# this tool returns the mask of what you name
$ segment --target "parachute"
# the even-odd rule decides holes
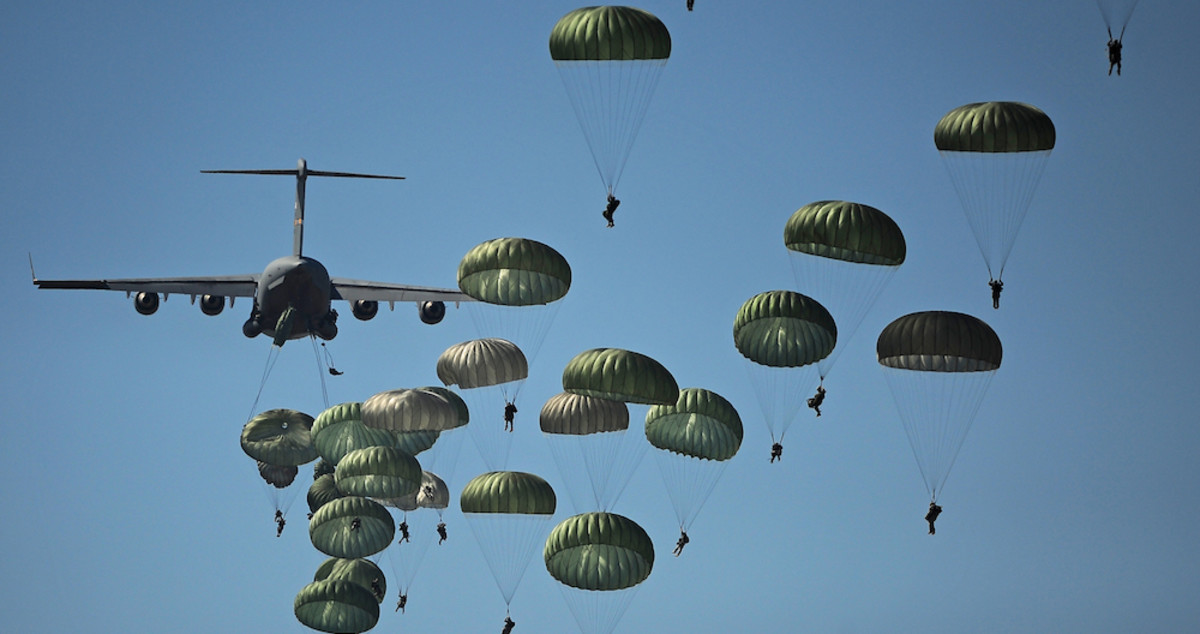
[[[900,229],[891,218],[876,208],[858,203],[842,201],[818,201],[803,206],[790,217],[785,226],[784,239],[798,290],[820,301],[834,317],[839,326],[840,344],[828,356],[817,362],[819,375],[823,380],[877,298],[906,258],[906,242]]]
[[[382,551],[390,544],[396,527],[391,514],[380,504],[364,497],[347,496],[328,501],[314,513],[309,525],[310,539],[317,550],[329,556],[343,558],[358,558],[370,556]]]
[[[610,509],[641,460],[643,443],[636,433],[629,434],[629,407],[623,402],[564,392],[551,397],[542,407],[539,418],[541,428],[575,508],[580,511],[592,509]]]
[[[376,394],[364,401],[361,407],[362,421],[365,425],[398,433],[424,431],[439,431],[456,427],[459,423],[460,415],[456,407],[443,396],[427,390],[409,389],[395,389]]]
[[[297,466],[313,461],[318,456],[311,439],[312,417],[300,411],[289,409],[272,409],[260,413],[245,424],[241,433],[240,442],[243,451],[255,461],[259,474],[266,484],[265,489],[268,498],[274,509],[286,515],[299,491],[290,487],[298,471]]]
[[[991,280],[1001,280],[1006,263],[1056,138],[1055,126],[1044,112],[1031,105],[1015,102],[986,102],[968,104],[950,111],[937,124],[934,131],[934,140],[952,181],[986,264]]]
[[[333,465],[337,464],[345,454],[356,449],[375,446],[397,447],[399,443],[397,436],[387,430],[368,426],[362,422],[362,405],[357,402],[349,402],[333,406],[322,412],[314,421],[311,433],[314,447],[323,460]]]
[[[416,458],[403,450],[391,447],[368,447],[348,452],[338,464],[334,476],[337,489],[347,495],[376,498],[397,498],[416,493],[420,488],[422,470]]]
[[[984,322],[972,316],[954,312],[930,311],[909,314],[894,320],[881,333],[877,342],[877,356],[892,392],[911,446],[932,501],[937,501],[949,472],[971,426],[987,388],[1002,360],[1002,345],[996,333]]]
[[[444,384],[458,386],[476,414],[476,422],[467,427],[488,469],[499,470],[506,465],[513,435],[502,424],[504,407],[508,404],[516,402],[517,396],[528,375],[528,365],[524,353],[512,342],[497,338],[488,338],[468,341],[454,345],[444,351],[437,360],[437,375]],[[495,415],[484,415],[480,413],[491,413]]]
[[[466,305],[481,337],[498,337],[514,343],[532,360],[536,357],[558,309],[558,302],[568,293],[572,278],[571,269],[566,259],[552,247],[533,240],[511,237],[486,241],[469,250],[460,261],[457,276],[460,290],[480,302]]]
[[[550,54],[558,69],[604,185],[610,194],[615,191],[629,154],[671,50],[670,34],[662,21],[648,12],[636,8],[619,6],[597,6],[577,9],[563,16],[553,28],[549,41]]]
[[[812,391],[810,387],[816,380],[815,364],[830,355],[837,342],[838,330],[830,313],[815,300],[797,292],[777,290],[760,293],[746,301],[736,315],[733,328],[734,345],[748,361],[747,368],[773,441],[781,442],[804,400]]]
[[[310,487],[306,498],[310,513],[315,513],[320,507],[333,500],[346,496],[337,488],[334,474],[323,474],[316,477]]]
[[[563,389],[568,394],[623,402],[627,405],[642,405],[635,410],[639,418],[644,416],[645,406],[674,403],[679,394],[678,385],[671,373],[655,359],[635,352],[614,348],[597,348],[578,353],[564,368],[562,378]],[[629,432],[616,430],[594,438],[581,439],[580,445],[596,445],[587,453],[600,454],[591,458],[587,471],[593,487],[593,499],[597,506],[586,510],[611,510],[639,465],[648,445],[644,442],[640,426]],[[586,497],[574,503],[582,505],[587,501]]]
[[[360,633],[371,629],[377,624],[379,617],[379,605],[373,593],[354,581],[346,579],[327,579],[306,585],[296,596],[294,602],[294,613],[299,623],[316,630],[333,633]]]
[[[596,348],[579,353],[564,368],[562,380],[564,392],[638,404],[651,405],[675,403],[679,393],[678,385],[672,375],[660,363],[649,357],[635,352],[614,348]]]
[[[557,505],[556,495],[551,486],[541,477],[523,472],[499,471],[482,474],[473,479],[464,487],[460,496],[460,508],[472,530],[507,605],[511,606],[512,598],[538,545],[543,542]]]
[[[558,524],[551,532],[545,543],[544,558],[547,571],[562,584],[563,594],[582,631],[587,634],[611,632],[625,612],[639,585],[652,571],[654,560],[653,542],[643,528],[624,516],[603,512],[593,512],[573,516]]]
[[[646,416],[645,435],[650,444],[659,450],[654,454],[682,531],[687,532],[721,476],[727,463],[739,450],[743,436],[742,420],[731,403],[717,393],[699,388],[684,388],[674,406],[657,405],[651,408]]]
[[[332,557],[321,563],[314,575],[314,581],[335,580],[347,580],[356,583],[371,592],[378,602],[382,602],[386,592],[386,579],[381,569],[374,563],[367,559],[347,559]],[[379,589],[377,594],[374,585]]]

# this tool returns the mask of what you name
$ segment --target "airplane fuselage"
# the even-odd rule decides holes
[[[320,262],[309,257],[289,255],[277,259],[268,264],[258,281],[254,305],[251,316],[243,328],[248,337],[262,333],[281,340],[299,339],[314,334],[324,339],[332,339],[336,334],[336,314],[331,309],[332,284],[328,272]],[[280,322],[289,307],[293,308],[290,324]],[[285,332],[278,332],[280,327],[286,328]]]

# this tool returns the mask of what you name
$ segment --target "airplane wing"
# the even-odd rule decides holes
[[[157,293],[165,296],[170,294],[203,295],[230,297],[251,297],[255,295],[259,274],[246,275],[199,277],[106,279],[84,280],[44,280],[34,277],[33,282],[40,289],[83,289],[124,291],[128,293],[139,292]]]
[[[381,302],[421,302],[425,301],[458,302],[476,301],[471,297],[457,290],[355,280],[340,278],[332,278],[333,299],[341,299],[351,302],[362,300]]]

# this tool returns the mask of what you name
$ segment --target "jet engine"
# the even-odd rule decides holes
[[[156,293],[138,292],[134,298],[134,304],[137,312],[143,315],[150,315],[154,313],[158,310],[160,302],[158,294]]]
[[[420,319],[423,323],[432,325],[440,322],[444,317],[446,313],[446,308],[444,303],[440,301],[427,301],[421,302],[418,306]]]
[[[203,295],[200,299],[200,309],[205,315],[214,316],[220,314],[224,308],[225,298],[222,296]]]
[[[352,303],[352,313],[358,320],[367,321],[373,318],[377,315],[379,308],[378,302],[371,300],[357,300]]]
[[[253,338],[262,333],[262,328],[261,324],[257,318],[252,316],[251,318],[247,319],[243,326],[243,334],[248,338]]]

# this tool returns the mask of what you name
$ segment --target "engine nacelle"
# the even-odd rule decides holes
[[[136,311],[143,315],[150,315],[155,313],[158,309],[160,304],[160,300],[157,293],[138,292],[134,298],[134,303]]]
[[[243,323],[243,334],[248,338],[253,338],[262,333],[262,325],[256,318],[252,317]]]
[[[358,300],[352,303],[352,314],[358,319],[362,321],[367,321],[373,318],[377,315],[379,308],[378,302],[371,300]]]
[[[326,322],[319,326],[314,332],[315,335],[323,340],[329,341],[335,338],[338,332],[338,328],[336,324],[332,322]]]
[[[420,319],[423,323],[431,325],[439,323],[444,317],[446,313],[446,308],[444,303],[440,301],[426,301],[418,305]]]
[[[203,295],[200,299],[200,309],[205,315],[216,316],[222,312],[225,304],[225,298],[222,296]]]

